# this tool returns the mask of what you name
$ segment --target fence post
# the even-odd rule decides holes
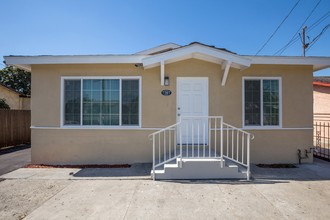
[[[155,182],[155,137],[154,133],[152,137],[153,139],[153,179]]]
[[[221,151],[220,149],[221,153],[221,168],[225,167],[224,166],[223,153],[223,117],[221,117],[221,122],[220,120],[221,124],[220,127],[221,131],[220,129],[221,140],[220,144],[221,146],[220,145]]]
[[[247,179],[249,182],[250,178],[250,143],[251,137],[249,133],[248,135],[247,150]]]

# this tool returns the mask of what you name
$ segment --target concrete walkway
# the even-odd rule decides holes
[[[16,219],[20,218],[31,219],[330,219],[330,163],[318,161],[313,164],[306,164],[290,169],[273,169],[253,167],[252,172],[253,180],[249,182],[243,181],[227,181],[215,180],[193,181],[152,181],[148,175],[143,175],[143,170],[147,170],[148,165],[144,164],[129,169],[140,169],[141,175],[130,175],[130,170],[120,169],[127,175],[119,175],[119,171],[109,171],[101,176],[98,170],[94,169],[87,172],[77,169],[21,169],[0,177],[6,179],[0,183],[0,219]]]

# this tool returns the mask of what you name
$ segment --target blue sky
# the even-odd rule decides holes
[[[205,0],[201,1],[167,0],[134,0],[123,0],[119,1],[103,0],[0,0],[1,13],[0,18],[2,25],[0,37],[0,56],[9,55],[50,55],[95,54],[129,54],[162,44],[172,42],[183,45],[195,41],[226,48],[241,55],[255,55],[286,16],[298,0]],[[288,43],[292,37],[298,30],[319,0],[300,0],[297,6],[259,55],[272,55]],[[330,0],[322,0],[305,24],[312,28],[307,28],[307,34],[312,41],[330,21]],[[324,33],[307,52],[307,56],[330,56],[330,27]],[[300,56],[302,52],[300,38],[295,43],[284,51],[281,55],[288,56]],[[317,74],[330,75],[330,69]],[[325,19],[321,23],[316,23],[323,15]],[[1,63],[0,68],[5,66]]]

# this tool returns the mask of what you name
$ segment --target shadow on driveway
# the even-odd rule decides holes
[[[184,184],[227,184],[231,185],[252,184],[268,184],[287,183],[290,181],[315,181],[330,180],[330,162],[323,161],[315,158],[313,164],[305,164],[297,165],[297,168],[261,168],[254,165],[251,166],[251,181],[241,180],[230,180],[232,179],[222,180],[156,180],[163,182],[172,182]],[[148,163],[143,163],[139,164],[134,164],[129,168],[88,168],[82,169],[72,175],[75,178],[87,179],[100,178],[104,178],[147,179],[151,179],[150,172],[152,168],[152,164]]]
[[[0,155],[2,155],[15,152],[18,151],[27,149],[31,148],[31,145],[29,144],[21,144],[23,145],[19,145],[15,146],[2,149],[0,149]]]
[[[92,179],[93,178],[104,177],[102,178],[109,177],[124,177],[127,179],[131,178],[138,179],[138,178],[145,179],[150,179],[150,173],[152,165],[151,163],[142,163],[138,164],[134,164],[129,168],[86,168],[82,169],[74,174],[73,173],[73,177],[82,178],[86,178],[88,177]]]
[[[30,163],[31,161],[31,150],[30,145],[23,145],[25,146],[19,145],[21,146],[17,146],[5,149],[0,150],[0,175],[2,175],[15,170],[24,166]]]

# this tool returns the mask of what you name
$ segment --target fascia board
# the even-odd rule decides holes
[[[144,58],[142,62],[145,67],[152,65],[156,63],[160,63],[161,61],[165,61],[175,59],[179,57],[183,57],[188,55],[197,53],[204,54],[209,56],[239,64],[243,66],[250,66],[251,60],[250,62],[250,58],[240,57],[242,56],[232,54],[230,53],[207,47],[200,45],[193,45],[181,48],[171,51],[160,54],[155,55],[150,57]]]
[[[312,65],[313,67],[313,71],[316,71],[328,68],[330,67],[330,57],[277,57],[257,56],[255,57],[251,56],[247,56],[252,60],[251,64],[265,64],[286,65]]]
[[[79,56],[73,55],[75,56],[4,56],[5,61],[7,65],[21,65],[44,64],[97,64],[130,63],[141,63],[143,58],[149,57],[146,55],[107,55],[83,56]]]
[[[330,65],[330,57],[264,57],[258,56],[252,57],[254,56],[248,56],[251,60],[251,64],[286,64],[309,65]]]

